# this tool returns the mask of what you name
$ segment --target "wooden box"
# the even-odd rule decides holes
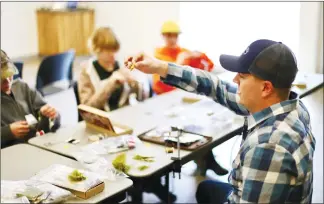
[[[109,116],[108,118],[107,112],[82,104],[81,103],[78,107],[79,112],[83,119],[85,120],[87,127],[95,130],[98,132],[100,132],[109,136],[117,136],[127,134],[131,134],[133,131],[133,129],[125,125],[110,121]]]
[[[59,53],[64,52],[72,48],[76,50],[76,55],[89,55],[89,51],[87,45],[87,41],[90,36],[94,30],[94,11],[90,9],[79,9],[71,11],[67,10],[59,10],[58,11],[41,9],[36,11],[37,15],[38,39],[39,55],[53,55]]]
[[[81,169],[76,169],[82,172],[86,178],[86,180],[75,183],[68,178],[68,175],[75,170],[75,169],[69,166],[64,165],[60,164],[53,164],[48,167],[40,171],[33,176],[30,180],[36,180],[48,183],[70,191],[74,195],[83,199],[87,199],[92,197],[98,194],[104,190],[105,186],[104,181],[100,179],[100,176],[96,173]],[[91,181],[87,181],[88,178]]]
[[[92,197],[100,193],[104,190],[105,186],[105,183],[103,182],[85,192],[75,190],[67,188],[61,187],[69,191],[76,196],[83,199],[87,199]]]

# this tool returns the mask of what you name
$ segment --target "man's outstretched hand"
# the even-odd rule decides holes
[[[125,61],[124,63],[126,68],[132,69],[133,66],[137,69],[145,73],[150,74],[157,74],[163,77],[166,77],[168,69],[168,63],[163,61],[158,60],[147,55],[143,53],[137,55],[128,57]]]

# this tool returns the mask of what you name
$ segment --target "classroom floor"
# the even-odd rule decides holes
[[[313,203],[323,203],[323,128],[323,87],[314,93],[302,99],[302,100],[308,109],[311,116],[311,124],[313,129],[313,133],[316,139],[316,149],[314,159],[314,182]],[[218,176],[209,170],[206,177],[197,176],[193,175],[196,167],[194,162],[190,162],[183,166],[181,178],[180,181],[177,174],[175,179],[170,173],[170,190],[177,195],[177,199],[176,203],[196,203],[195,194],[197,186],[200,181],[207,179],[217,179],[226,182],[228,175],[224,176]],[[217,159],[217,161],[224,167],[230,170],[231,162],[238,150],[240,142],[240,137],[235,137],[213,149]],[[32,87],[35,87],[37,71],[42,58],[31,58],[29,59],[24,59],[23,79]],[[159,199],[154,194],[148,193],[144,193],[144,203],[160,203]],[[79,64],[80,62],[86,58],[82,57],[77,57],[75,61],[75,65],[73,70],[75,79],[80,74]],[[52,104],[60,104],[60,98],[50,100],[55,102]],[[69,124],[74,123],[74,121],[65,120]],[[62,115],[62,123],[64,120],[64,113]],[[74,99],[74,96],[70,97]]]

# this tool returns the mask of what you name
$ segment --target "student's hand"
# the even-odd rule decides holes
[[[164,77],[167,75],[168,67],[168,63],[163,61],[158,60],[154,58],[150,57],[145,54],[142,53],[135,56],[128,57],[125,61],[124,63],[126,67],[130,69],[133,66],[131,65],[135,65],[135,68],[145,73],[150,74],[157,74],[163,77]]]
[[[187,51],[186,52],[182,52],[178,55],[176,60],[176,64],[185,65],[186,65],[186,61],[191,57],[191,52]]]
[[[197,51],[192,51],[190,54],[191,57],[194,58],[198,58],[203,54],[201,52]]]
[[[43,106],[42,106],[40,110],[40,113],[44,116],[48,118],[53,119],[57,116],[57,113],[56,109],[47,104]]]
[[[123,84],[126,80],[125,76],[123,76],[123,74],[118,71],[117,71],[113,72],[113,73],[111,77],[115,83]]]
[[[136,81],[135,77],[133,76],[129,69],[125,68],[120,68],[118,72],[120,72],[128,83],[132,83]]]
[[[9,124],[11,132],[13,133],[14,137],[20,139],[18,138],[23,138],[29,133],[30,129],[28,124],[27,121],[19,121],[12,123],[10,125]]]

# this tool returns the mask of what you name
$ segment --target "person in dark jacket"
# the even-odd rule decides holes
[[[3,148],[14,144],[26,142],[32,137],[34,137],[39,131],[43,131],[44,133],[56,131],[60,126],[60,115],[55,109],[46,103],[42,97],[36,90],[32,90],[26,83],[19,79],[13,80],[14,75],[18,74],[18,70],[4,51],[1,49],[1,148]],[[33,119],[35,123],[32,123]]]

